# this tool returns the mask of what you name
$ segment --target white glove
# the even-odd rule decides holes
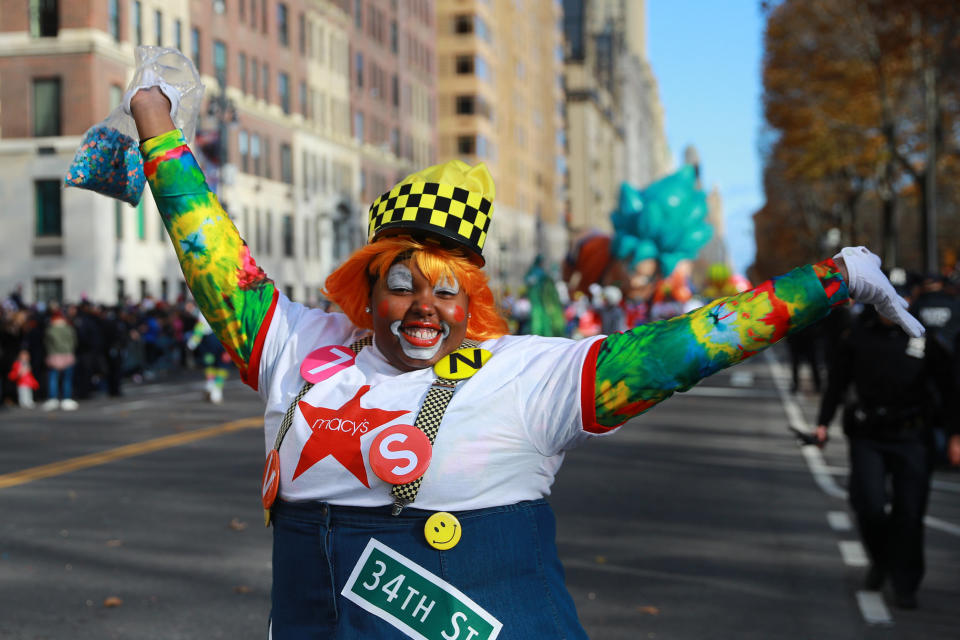
[[[907,334],[913,337],[921,337],[925,331],[921,323],[908,312],[909,303],[896,292],[893,286],[880,269],[881,259],[863,246],[843,248],[833,259],[843,258],[848,274],[848,288],[851,298],[865,304],[872,304],[881,315],[901,326]]]
[[[139,90],[151,88],[155,86],[159,88],[168,99],[171,105],[170,114],[171,119],[174,119],[178,111],[180,100],[180,91],[168,83],[150,68],[145,68],[140,82],[135,86],[127,90],[122,101],[122,109],[126,114],[131,115],[130,102],[132,98]]]

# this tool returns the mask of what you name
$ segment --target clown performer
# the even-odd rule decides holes
[[[262,488],[266,521],[273,526],[273,589],[269,636],[276,639],[336,638],[373,640],[385,638],[474,639],[586,638],[564,580],[555,543],[555,520],[546,498],[567,450],[616,431],[624,423],[716,371],[739,362],[821,318],[850,298],[872,304],[914,336],[923,331],[879,269],[879,258],[858,246],[687,314],[620,333],[578,340],[508,335],[484,276],[482,250],[493,210],[494,184],[485,166],[452,161],[410,175],[371,204],[368,242],[327,278],[325,293],[343,312],[328,313],[289,301],[256,264],[243,240],[207,186],[193,154],[170,118],[171,104],[158,87],[136,91],[130,105],[139,133],[146,176],[196,301],[248,384],[264,398],[266,459]]]

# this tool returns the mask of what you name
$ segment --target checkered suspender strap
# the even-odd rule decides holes
[[[459,381],[445,378],[438,377],[432,384],[417,415],[414,426],[423,432],[433,446],[446,409],[453,396]],[[393,486],[391,493],[394,498],[393,515],[399,515],[403,508],[415,500],[422,482],[423,475],[410,482]],[[470,340],[464,340],[459,348],[474,348],[480,343]]]
[[[278,451],[285,436],[292,424],[294,415],[299,402],[303,397],[312,387],[313,383],[309,382],[305,382],[288,408],[282,420],[281,425],[276,437],[275,442],[274,449]],[[373,335],[367,335],[350,345],[350,349],[357,355],[365,347],[371,345],[373,341]]]

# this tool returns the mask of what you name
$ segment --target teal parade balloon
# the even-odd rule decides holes
[[[712,238],[713,230],[707,221],[708,205],[705,194],[696,187],[696,172],[693,166],[687,165],[676,172],[640,190],[624,182],[621,186],[617,210],[610,213],[614,232],[611,249],[615,258],[628,261],[632,269],[642,259],[657,258],[664,274],[670,274],[680,260],[695,258],[697,253]]]

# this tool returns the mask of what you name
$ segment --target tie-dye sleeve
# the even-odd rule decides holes
[[[274,284],[255,263],[246,244],[206,183],[203,173],[180,131],[174,130],[144,141],[141,145],[145,173],[166,228],[171,238],[186,281],[201,311],[239,369],[245,382],[256,390],[260,348],[276,303],[277,293]]]
[[[690,313],[663,321],[642,325],[623,333],[611,335],[595,344],[585,366],[582,413],[584,429],[592,433],[603,433],[646,411],[675,392],[687,390],[703,378],[743,360],[770,346],[788,334],[801,329],[826,316],[833,307],[845,303],[849,297],[846,284],[832,259],[800,268],[738,295],[719,299]],[[594,357],[595,376],[588,375]]]

